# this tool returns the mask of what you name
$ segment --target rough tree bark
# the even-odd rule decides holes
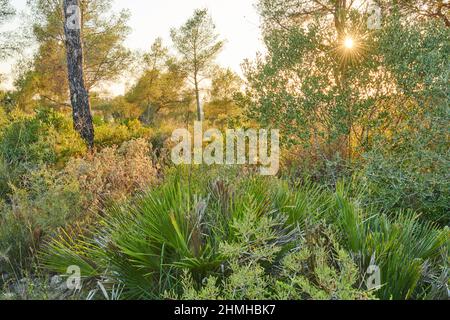
[[[65,21],[64,25],[65,39],[67,55],[68,77],[73,117],[74,127],[79,133],[90,149],[94,147],[94,132],[88,92],[85,87],[83,69],[83,50],[81,38],[81,12],[79,0],[64,0],[63,5]]]

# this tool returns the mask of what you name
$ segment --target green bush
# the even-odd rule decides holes
[[[0,182],[0,195],[4,198],[11,190],[9,185],[15,185],[21,187],[22,177],[27,173],[34,170],[42,165],[60,165],[65,163],[70,157],[84,153],[87,148],[73,129],[71,120],[63,115],[47,109],[43,109],[37,111],[35,116],[19,116],[14,119],[14,114],[12,123],[5,128],[4,132],[0,139]]]
[[[92,154],[80,159],[71,159],[63,170],[49,169],[45,165],[29,172],[22,177],[20,186],[12,186],[6,202],[3,206],[0,217],[0,251],[8,262],[3,265],[0,261],[0,269],[10,267],[26,269],[30,266],[31,260],[44,239],[54,236],[58,229],[75,223],[80,224],[85,228],[98,220],[99,214],[106,204],[115,201],[124,201],[135,192],[144,190],[157,182],[156,171],[152,163],[149,145],[145,140],[141,139],[124,143],[120,148],[107,148],[98,153]]]
[[[222,251],[228,262],[222,274],[208,277],[200,285],[194,281],[190,273],[186,272],[182,278],[182,287],[180,296],[173,292],[165,294],[169,298],[195,300],[225,299],[230,300],[260,300],[269,299],[292,300],[304,300],[308,299],[321,300],[362,300],[373,299],[373,294],[363,289],[357,289],[359,278],[358,269],[348,253],[341,249],[334,238],[332,231],[320,225],[311,228],[304,240],[293,239],[291,250],[283,250],[284,245],[282,241],[277,245],[273,236],[273,231],[280,228],[279,222],[267,220],[256,225],[250,225],[251,229],[258,232],[258,241],[248,242],[248,228],[233,245],[224,245]]]
[[[28,116],[12,122],[5,132],[1,140],[0,146],[4,159],[11,164],[22,163],[40,164],[45,163],[54,164],[60,161],[66,160],[70,157],[84,152],[85,149],[81,140],[73,129],[71,119],[63,115],[48,109],[42,109],[37,111],[35,117]]]
[[[103,220],[104,227],[96,231],[110,238],[104,243],[96,243],[87,238],[82,240],[85,244],[86,251],[72,251],[79,243],[63,235],[49,244],[45,258],[45,265],[57,271],[62,271],[69,262],[82,267],[82,275],[99,276],[107,269],[111,270],[111,275],[116,282],[124,281],[127,285],[125,294],[130,298],[153,298],[158,290],[158,286],[163,286],[162,279],[169,282],[171,275],[164,279],[165,270],[173,269],[172,273],[181,268],[188,268],[197,272],[201,272],[218,266],[220,261],[212,252],[211,244],[201,243],[202,239],[194,239],[193,231],[197,233],[197,237],[201,236],[201,227],[195,219],[200,219],[200,206],[190,199],[186,187],[178,184],[167,184],[159,190],[155,191],[136,200],[136,204],[132,205],[124,210],[118,209]]]
[[[447,227],[442,229],[430,222],[424,222],[420,220],[418,215],[411,212],[399,212],[391,217],[368,210],[363,210],[360,205],[349,200],[345,188],[340,185],[334,199],[337,216],[336,222],[342,233],[344,246],[353,253],[363,268],[375,263],[380,269],[383,286],[377,293],[380,298],[387,299],[418,299],[426,297],[428,293],[432,291],[434,285],[429,280],[437,274],[444,277],[443,283],[448,282],[448,270],[441,270],[441,267],[447,264],[448,256],[448,242],[450,231]],[[441,289],[434,298],[447,298],[447,294],[440,283]]]
[[[77,220],[81,216],[86,200],[76,180],[44,168],[40,168],[29,173],[23,182],[21,188],[13,187],[10,195],[8,204],[4,203],[0,212],[0,251],[3,257],[0,261],[0,272],[13,269],[16,273],[20,269],[27,270],[42,241],[45,237],[54,235],[57,229]]]
[[[145,127],[141,124],[139,120],[135,119],[126,121],[120,124],[113,124],[105,123],[95,126],[95,145],[100,148],[105,147],[109,147],[115,145],[120,145],[124,142],[134,139],[141,138],[145,138],[149,137],[151,133],[150,129]]]
[[[362,172],[363,182],[367,185],[369,192],[367,196],[366,203],[377,206],[384,210],[390,211],[398,209],[413,210],[421,213],[423,219],[446,225],[450,224],[450,186],[449,182],[450,160],[447,151],[437,149],[440,145],[424,146],[423,142],[415,140],[407,144],[397,145],[387,150],[377,150],[367,155],[367,161]],[[445,147],[441,144],[440,148]]]
[[[373,146],[367,154],[363,174],[370,192],[367,202],[375,204],[385,210],[408,209],[420,212],[424,219],[446,225],[450,224],[450,190],[449,185],[450,159],[448,133],[450,87],[448,83],[450,66],[450,47],[449,40],[450,30],[436,20],[418,23],[403,23],[399,16],[395,15],[386,19],[386,27],[380,34],[380,43],[379,50],[383,53],[385,66],[395,79],[395,83],[399,86],[399,97],[395,104],[394,113],[384,121],[381,130],[373,131],[371,139]],[[383,126],[390,121],[395,127]]]
[[[442,297],[442,289],[449,279],[445,277],[431,283],[440,270],[445,276],[449,232],[431,224],[421,223],[414,215],[400,215],[396,218],[390,218],[381,213],[368,211],[361,206],[360,200],[351,198],[341,185],[334,194],[313,185],[295,184],[273,178],[265,178],[242,174],[221,179],[210,180],[207,174],[200,175],[197,169],[187,174],[176,174],[168,178],[163,186],[139,198],[131,205],[118,208],[104,218],[99,227],[92,230],[92,236],[77,237],[64,233],[49,243],[41,255],[43,265],[51,271],[64,273],[68,265],[79,265],[85,278],[101,278],[123,287],[123,298],[163,298],[169,296],[187,298],[205,297],[207,293],[217,297],[240,299],[268,298],[311,299],[364,299],[372,297],[365,289],[366,269],[373,264],[379,265],[382,275],[382,287],[373,294],[384,299],[419,299],[431,296]],[[311,266],[303,268],[299,263],[303,260]],[[201,286],[205,278],[209,279],[206,286]]]

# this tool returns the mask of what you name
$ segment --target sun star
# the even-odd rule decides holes
[[[354,45],[354,42],[352,38],[348,37],[349,38],[346,38],[344,42],[344,46],[348,49],[353,49]]]

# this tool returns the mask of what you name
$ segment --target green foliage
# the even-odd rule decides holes
[[[267,127],[279,128],[284,138],[289,174],[302,174],[329,185],[335,185],[339,178],[362,168],[362,179],[370,191],[365,203],[378,205],[381,210],[409,209],[421,212],[424,219],[447,224],[450,218],[448,205],[450,197],[448,180],[449,164],[448,124],[449,112],[449,28],[441,22],[445,15],[433,18],[413,19],[418,13],[404,11],[405,4],[400,2],[400,15],[396,7],[385,11],[381,30],[366,30],[366,13],[349,5],[339,8],[340,2],[324,1],[329,5],[322,7],[312,0],[297,6],[292,0],[260,0],[258,7],[263,19],[263,31],[267,54],[246,65],[245,72],[248,83],[245,94],[239,97],[239,104],[245,108],[250,118]],[[349,33],[355,44],[352,49],[343,48],[343,39]],[[335,7],[342,11],[345,21],[334,11]],[[308,17],[304,23],[298,23],[298,17]]]
[[[45,125],[38,116],[37,118],[30,117],[21,121],[12,123],[10,127],[7,128],[2,138],[2,154],[5,160],[9,163],[18,165],[22,163],[31,163],[54,162],[56,161],[54,152],[49,147],[45,140],[45,136],[42,131],[46,130]]]
[[[242,84],[242,79],[230,69],[224,69],[218,68],[213,74],[209,101],[205,106],[205,119],[217,126],[225,127],[227,125],[231,128],[233,123],[238,123],[242,115],[242,111],[233,99],[240,92]]]
[[[61,4],[59,0],[31,0],[28,4],[32,13],[30,21],[27,21],[34,40],[39,45],[31,66],[24,72],[22,84],[18,90],[24,102],[39,94],[41,101],[56,107],[66,106],[68,90],[68,84],[64,42],[63,22],[61,12]],[[124,42],[130,30],[127,24],[129,13],[125,10],[116,13],[111,10],[111,0],[89,0],[80,2],[80,8],[83,19],[82,27],[84,54],[84,71],[86,86],[88,90],[104,81],[110,81],[116,79],[128,68],[131,61],[130,51],[124,47]],[[24,110],[28,106],[21,106]]]
[[[196,96],[197,112],[197,120],[203,119],[202,109],[200,101],[200,85],[202,81],[210,76],[214,65],[214,61],[224,46],[224,41],[219,40],[219,36],[216,32],[216,28],[207,9],[197,9],[192,16],[179,29],[171,28],[171,37],[175,48],[178,52],[181,58],[182,64],[182,68],[193,84]]]
[[[344,250],[340,248],[332,234],[326,231],[322,234],[317,230],[312,229],[322,238],[314,239],[314,233],[308,241],[314,241],[311,243],[307,243],[300,251],[291,253],[283,259],[283,275],[285,282],[278,282],[277,285],[279,287],[278,298],[287,299],[300,299],[305,296],[307,299],[322,300],[362,300],[373,299],[372,294],[361,289],[357,289],[359,278],[359,270],[349,254]]]
[[[449,146],[448,142],[450,49],[449,18],[442,1],[396,1],[377,1],[384,8],[381,29],[368,30],[366,10],[357,2],[336,1],[258,0],[266,53],[244,64],[245,86],[235,73],[215,66],[213,61],[224,46],[206,9],[198,11],[179,28],[170,32],[178,57],[173,57],[159,38],[142,57],[136,84],[123,96],[105,99],[93,89],[90,96],[95,115],[95,149],[88,153],[70,120],[61,110],[67,106],[67,71],[59,0],[30,0],[32,34],[38,45],[32,60],[19,62],[15,91],[0,93],[0,275],[14,273],[16,278],[33,277],[35,272],[66,274],[67,266],[79,265],[86,289],[97,283],[87,298],[125,299],[322,299],[326,300],[391,299],[448,299],[450,238],[449,191]],[[174,168],[169,161],[170,135],[174,128],[185,126],[192,112],[192,93],[187,80],[194,84],[199,118],[203,112],[200,102],[201,81],[211,79],[210,97],[204,108],[207,122],[216,126],[280,128],[284,148],[282,177],[255,177],[251,168],[193,166]],[[102,82],[114,80],[131,65],[130,53],[123,45],[128,30],[128,12],[110,13],[111,0],[90,0],[81,2],[86,85],[90,89],[99,88]],[[0,298],[15,298],[8,290],[17,286],[20,298],[48,297],[46,284],[26,279],[13,285],[0,282],[6,292]],[[20,40],[0,31],[0,60],[13,51]],[[368,279],[371,267],[379,268],[381,281],[379,288],[369,288]],[[14,13],[7,0],[0,0],[0,25]],[[354,46],[344,46],[348,36]]]
[[[76,180],[44,168],[41,168],[28,173],[20,188],[13,187],[9,196],[9,204],[4,203],[0,210],[0,250],[2,258],[0,260],[0,272],[13,270],[18,273],[28,269],[34,255],[38,249],[41,241],[46,236],[51,236],[59,227],[63,227],[79,218],[82,212],[82,208],[87,198],[80,189]]]
[[[326,1],[327,5],[323,7],[312,1],[299,4],[291,0],[280,0],[272,1],[260,0],[257,5],[262,16],[264,41],[267,48],[267,54],[259,56],[254,63],[245,63],[244,70],[248,84],[246,92],[239,100],[241,106],[245,108],[249,117],[263,125],[280,129],[287,145],[299,145],[314,152],[319,157],[335,157],[336,153],[346,160],[353,157],[351,148],[362,146],[365,142],[368,126],[367,117],[372,114],[378,114],[376,100],[384,98],[384,93],[376,89],[389,80],[387,76],[379,73],[380,60],[372,48],[376,46],[376,34],[367,31],[363,12],[359,12],[352,8],[353,4],[346,5],[341,2]],[[357,44],[353,50],[346,49],[343,43],[349,31]],[[332,146],[331,152],[326,151]]]
[[[10,32],[6,32],[2,31],[0,34],[0,60],[10,56],[17,49],[17,45],[14,40],[13,34]],[[0,0],[0,26],[1,26],[15,15],[16,13],[14,9],[11,5],[9,0]]]
[[[199,9],[194,12],[192,17],[183,25],[178,29],[172,29],[171,34],[172,40],[176,49],[178,50],[184,61],[183,65],[190,76],[197,76],[211,68],[212,63],[222,49],[224,44],[223,41],[218,40],[219,36],[215,32],[215,26],[207,10],[208,9]],[[191,46],[194,42],[195,46]]]
[[[1,140],[0,146],[4,159],[10,164],[20,164],[29,163],[36,164],[47,163],[54,164],[65,161],[72,156],[82,153],[84,149],[76,133],[72,128],[72,124],[70,119],[62,114],[53,111],[49,109],[42,109],[37,111],[35,116],[24,116],[16,121],[12,121],[11,125],[6,128]]]
[[[144,127],[139,120],[135,119],[130,119],[132,120],[127,120],[122,123],[104,123],[95,126],[95,145],[100,148],[114,146],[114,145],[118,146],[127,141],[140,138],[148,138],[151,133],[151,129]]]
[[[148,124],[153,124],[157,115],[163,111],[168,112],[172,112],[177,109],[187,109],[191,100],[189,90],[186,86],[186,73],[183,69],[183,65],[177,62],[175,58],[169,55],[160,38],[158,38],[151,47],[151,51],[145,54],[143,58],[142,69],[142,73],[133,87],[126,93],[125,97],[128,102],[139,107],[141,112],[139,115],[141,121]]]
[[[390,149],[387,145],[382,146],[384,150],[374,151],[367,155],[367,163],[362,174],[364,175],[363,181],[367,184],[370,191],[367,195],[365,202],[388,211],[399,209],[410,209],[421,213],[421,219],[437,222],[443,225],[448,225],[450,221],[449,207],[450,199],[449,178],[448,173],[450,169],[448,152],[441,154],[420,147],[417,140],[415,145],[407,143],[402,151]]]
[[[231,257],[226,269],[220,277],[211,276],[203,281],[204,285],[198,286],[192,278],[189,273],[185,273],[182,282],[182,294],[178,296],[174,293],[166,294],[169,298],[192,300],[260,300],[269,299],[292,300],[332,300],[361,300],[374,299],[371,294],[360,289],[356,289],[358,278],[358,269],[348,254],[342,250],[333,238],[330,230],[318,231],[323,227],[317,226],[307,239],[291,243],[298,247],[277,256],[272,252],[267,257],[272,257],[272,264],[268,267],[261,263],[261,256],[255,252],[237,251]],[[269,230],[276,226],[273,222],[266,221],[260,225],[258,235],[263,230]],[[263,240],[259,243],[254,243],[251,247],[264,250]],[[247,246],[242,240],[247,240],[245,235],[236,245]],[[273,239],[261,236],[270,243]]]
[[[382,299],[403,299],[420,298],[423,293],[419,291],[418,285],[424,282],[434,272],[439,271],[439,266],[443,266],[448,258],[445,254],[446,248],[450,234],[448,227],[441,229],[433,223],[420,221],[417,214],[400,212],[396,215],[390,218],[386,216],[365,211],[347,199],[345,189],[341,184],[335,198],[336,209],[338,213],[337,222],[344,236],[346,247],[360,259],[363,267],[367,267],[371,264],[376,264],[381,270],[381,278],[384,285],[377,293]],[[445,297],[445,293],[440,292],[439,298]]]
[[[387,10],[390,8],[394,7],[398,12],[402,14],[403,18],[402,20],[408,22],[413,21],[422,23],[426,23],[430,21],[438,22],[448,27],[450,26],[450,14],[448,10],[448,5],[445,1],[441,0],[436,1],[432,0],[415,0],[413,3],[409,0],[400,0],[395,2],[395,8],[393,5],[392,1],[386,0],[381,0],[376,2],[381,6],[383,10]]]
[[[50,241],[42,255],[43,265],[52,271],[62,272],[70,265],[79,265],[87,278],[102,276],[118,285],[124,285],[123,298],[154,298],[173,297],[202,299],[211,294],[213,298],[247,299],[369,299],[372,295],[365,291],[366,269],[372,264],[376,264],[382,269],[382,288],[373,294],[384,299],[428,298],[434,287],[428,280],[435,277],[438,271],[445,271],[445,252],[449,234],[448,229],[442,230],[431,224],[423,224],[413,215],[401,215],[392,218],[362,209],[358,200],[352,200],[341,186],[335,194],[313,186],[289,184],[280,180],[241,175],[237,178],[228,174],[228,180],[210,180],[207,175],[199,175],[194,172],[195,177],[176,174],[167,179],[163,186],[137,199],[132,205],[115,209],[91,234],[80,239],[64,234]],[[440,284],[448,282],[446,278],[436,282]],[[440,289],[436,297],[443,297]]]
[[[91,100],[92,108],[94,111],[94,124],[98,125],[100,124],[98,120],[96,124],[95,118],[103,120],[101,122],[114,122],[119,120],[128,119],[135,119],[139,117],[142,112],[139,106],[128,101],[122,96],[118,96],[114,98],[110,99],[103,99],[96,97],[91,93]]]
[[[171,280],[172,275],[165,276],[166,270],[184,267],[200,272],[217,264],[208,243],[202,244],[199,220],[202,214],[200,204],[191,203],[186,187],[178,184],[168,184],[162,188],[139,199],[137,203],[124,210],[117,209],[110,217],[104,221],[105,227],[97,231],[105,235],[106,243],[97,244],[88,239],[82,240],[87,249],[76,253],[71,248],[64,245],[72,240],[61,237],[50,244],[44,258],[46,266],[55,270],[62,270],[69,261],[82,267],[82,273],[86,275],[99,275],[108,269],[112,272],[108,275],[117,282],[123,282],[127,284],[123,294],[130,298],[146,298],[157,297],[154,292],[162,289],[166,282]]]
[[[388,210],[397,209],[412,209],[421,212],[426,219],[446,224],[450,221],[449,209],[450,191],[448,181],[450,165],[448,134],[448,127],[450,92],[448,81],[450,66],[449,62],[450,48],[448,41],[450,31],[443,25],[433,21],[420,24],[403,24],[399,17],[394,16],[389,20],[380,40],[380,48],[385,58],[387,68],[391,71],[405,96],[397,102],[409,106],[402,108],[402,121],[397,123],[395,130],[385,135],[379,134],[373,137],[374,147],[366,156],[366,163],[363,174],[371,192],[368,202],[375,203]],[[411,104],[407,99],[413,99]]]
[[[22,116],[12,121],[4,130],[3,134],[0,139],[0,182],[0,193],[3,197],[10,189],[9,185],[20,185],[22,176],[26,173],[44,164],[53,165],[62,164],[67,161],[70,157],[81,154],[85,151],[85,147],[77,133],[73,130],[71,121],[66,117],[59,113],[46,109],[42,109],[37,111],[35,116]]]

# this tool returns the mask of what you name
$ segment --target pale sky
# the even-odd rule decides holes
[[[124,8],[131,10],[131,17],[129,23],[132,31],[125,44],[131,49],[148,50],[155,37],[162,37],[167,45],[170,45],[170,29],[181,25],[190,17],[195,9],[207,7],[222,38],[226,40],[226,45],[217,62],[224,67],[229,67],[241,74],[240,64],[247,58],[253,59],[258,51],[264,51],[259,26],[259,18],[254,7],[255,0],[115,0],[113,10],[117,11]],[[11,0],[11,4],[15,7],[18,12],[27,12],[26,0]],[[10,73],[14,60],[0,64],[0,73],[5,74]],[[19,18],[2,28],[13,29],[19,27]],[[117,85],[114,91],[122,94],[121,86]]]

